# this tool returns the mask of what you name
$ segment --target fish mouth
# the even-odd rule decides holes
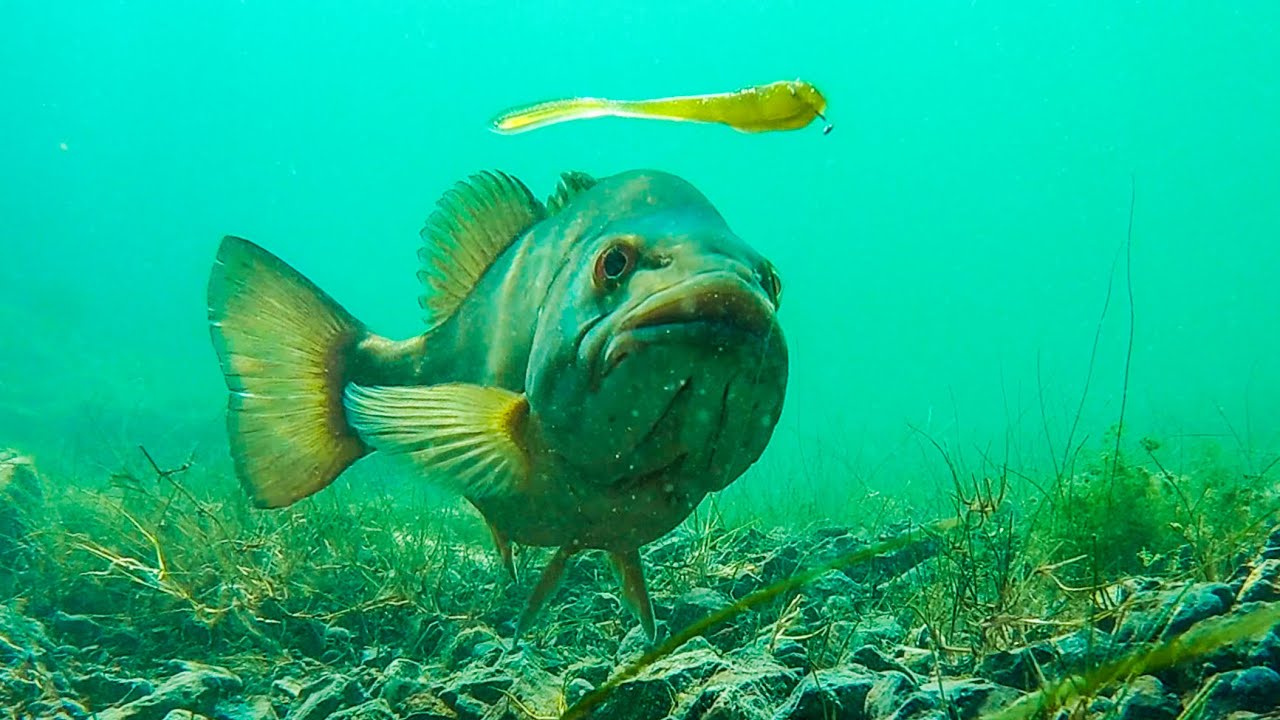
[[[766,338],[774,326],[774,305],[764,293],[738,275],[721,271],[698,274],[683,282],[655,293],[633,307],[618,326],[605,351],[603,374],[607,374],[632,352],[641,347],[666,340],[677,341],[694,338],[727,348],[751,342],[753,338]]]

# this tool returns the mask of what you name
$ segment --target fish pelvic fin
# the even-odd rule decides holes
[[[621,104],[617,101],[601,98],[579,97],[553,100],[515,107],[500,114],[491,121],[491,126],[494,131],[503,134],[512,134],[527,131],[570,120],[604,117],[617,114]]]
[[[562,546],[557,550],[548,564],[544,569],[537,583],[531,593],[517,622],[513,639],[513,647],[518,643],[524,632],[528,629],[546,601],[559,586],[570,558],[578,552],[573,546]]]
[[[617,571],[622,585],[624,599],[639,620],[648,640],[652,643],[656,638],[656,630],[653,607],[648,591],[642,564],[638,550],[632,550],[627,552],[610,552],[609,556]]]
[[[345,469],[369,450],[343,418],[342,395],[345,373],[357,342],[368,335],[363,326],[334,300],[283,261],[248,240],[228,235],[222,240],[208,285],[208,314],[213,342],[230,395],[227,424],[231,451],[238,478],[259,507],[287,506],[326,487]]]
[[[374,386],[348,385],[344,397],[347,418],[364,442],[379,451],[407,457],[431,478],[472,499],[514,494],[524,489],[530,474],[530,459],[525,440],[529,405],[526,396],[500,388],[458,383],[427,386]]]
[[[490,531],[502,565],[504,569],[513,583],[519,582],[514,561],[513,547],[508,534],[500,529],[492,520],[485,518]]]
[[[418,253],[421,264],[418,277],[425,288],[419,303],[426,312],[425,319],[429,330],[437,327],[451,316],[475,288],[484,274],[515,239],[546,216],[546,209],[520,180],[503,173],[485,171],[459,182],[439,199],[420,234],[423,243]]]

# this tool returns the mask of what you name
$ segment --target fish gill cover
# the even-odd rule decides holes
[[[1276,717],[1280,692],[1279,341],[1279,101],[1271,81],[1280,15],[1270,4],[1039,6],[1000,0],[918,8],[810,3],[236,4],[16,4],[0,10],[5,87],[0,322],[0,571],[0,717],[207,718],[775,718]],[[758,413],[699,413],[698,389]],[[516,136],[490,132],[503,109],[533,124]],[[563,329],[600,317],[575,355]],[[673,293],[697,266],[715,271]]]

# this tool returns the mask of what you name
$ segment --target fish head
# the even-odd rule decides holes
[[[723,488],[756,461],[770,438],[783,406],[789,354],[777,316],[781,287],[776,268],[734,233],[705,197],[684,180],[665,173],[638,171],[604,179],[563,210],[579,236],[563,259],[538,316],[526,385],[546,445],[589,482],[615,486],[654,480],[695,503],[707,492]]]

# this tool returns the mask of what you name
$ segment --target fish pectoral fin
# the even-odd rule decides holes
[[[510,495],[522,490],[530,475],[530,461],[524,438],[529,406],[525,396],[505,389],[458,383],[429,386],[348,386],[343,396],[348,421],[364,442],[373,448],[390,454],[405,455],[426,472],[466,496],[476,498]]]
[[[546,216],[546,208],[519,179],[499,172],[482,172],[456,184],[439,199],[420,234],[423,244],[419,251],[421,266],[417,276],[425,287],[419,303],[425,311],[428,328],[432,330],[453,314],[475,287],[485,272],[516,238]]]
[[[610,557],[620,576],[624,598],[629,606],[639,619],[649,641],[653,642],[657,638],[652,603],[647,588],[643,568],[638,550],[632,550],[628,552],[611,552]]]
[[[528,599],[525,607],[517,623],[513,640],[513,644],[518,641],[522,634],[529,626],[547,599],[558,586],[561,580],[568,561],[578,551],[570,546],[562,546],[556,552],[544,570]]]
[[[554,215],[560,212],[577,197],[597,184],[597,180],[589,174],[578,171],[566,171],[561,174],[561,178],[553,195],[548,198],[546,204],[549,215]]]

